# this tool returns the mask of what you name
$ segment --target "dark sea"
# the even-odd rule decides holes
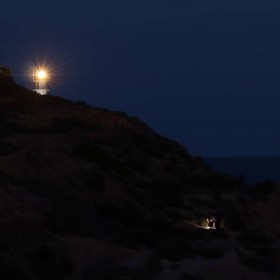
[[[280,157],[243,157],[221,158],[217,157],[217,158],[212,157],[210,158],[204,158],[207,164],[220,173],[225,174],[236,176],[244,175],[246,183],[258,183],[263,182],[268,180],[272,181],[276,183],[280,183]]]

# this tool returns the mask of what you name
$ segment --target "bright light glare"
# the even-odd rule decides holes
[[[44,70],[39,70],[37,73],[37,77],[40,79],[46,79],[47,77],[47,72]]]

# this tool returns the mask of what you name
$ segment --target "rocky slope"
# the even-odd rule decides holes
[[[59,97],[38,95],[15,84],[9,75],[0,73],[0,269],[1,279],[146,279],[275,279],[279,273],[279,245],[280,229],[274,217],[279,213],[279,190],[271,183],[255,186],[245,186],[241,178],[232,178],[216,174],[201,159],[192,157],[181,145],[157,134],[144,123],[123,113],[91,107],[82,102],[71,102]],[[208,230],[204,227],[209,214],[217,217],[217,230]]]

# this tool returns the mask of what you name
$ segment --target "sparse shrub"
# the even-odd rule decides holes
[[[118,156],[112,155],[105,149],[99,146],[94,143],[89,141],[85,141],[74,148],[73,154],[74,158],[78,158],[79,159],[84,160],[98,164],[100,169],[105,172],[112,174],[110,175],[115,175],[123,181],[129,180],[129,179],[133,178],[133,174],[131,171]]]
[[[150,216],[148,221],[148,225],[150,228],[159,232],[164,232],[169,229],[170,229],[171,225],[163,215],[159,212],[153,212],[151,216]]]
[[[159,234],[158,232],[149,229],[144,227],[130,228],[132,227],[122,227],[115,231],[113,237],[109,237],[111,241],[123,247],[135,250],[139,250],[139,246],[143,245],[149,248],[154,248],[158,242]]]
[[[100,279],[99,276],[98,270],[97,269],[94,265],[94,267],[89,266],[85,268],[84,268],[81,274],[81,279],[84,280]]]
[[[120,205],[116,205],[112,203],[106,202],[108,203],[100,203],[97,207],[97,209],[98,213],[104,217],[112,219],[115,221],[121,222],[122,224],[128,227],[133,227],[133,228],[146,225],[148,220],[147,216],[143,210],[131,201],[127,200]]]
[[[239,234],[238,239],[240,241],[244,244],[252,245],[265,244],[270,244],[272,241],[272,239],[266,236],[261,230],[256,229],[254,230],[248,230]]]
[[[0,276],[1,280],[29,280],[30,278],[28,275],[21,266],[13,261],[0,257]]]
[[[11,72],[9,68],[4,66],[0,66],[0,75],[2,75],[1,79],[3,80],[8,79],[8,80],[11,79]]]
[[[134,279],[132,280],[139,279],[135,276],[137,275],[139,270],[137,269],[134,270],[130,268],[122,266],[114,265],[114,263],[106,261],[98,261],[97,263],[87,267],[82,271],[81,278],[83,280],[91,280],[95,279],[100,280],[122,280],[127,279],[125,280]]]
[[[83,101],[76,101],[75,104],[81,107],[86,108],[90,108],[92,107]]]
[[[8,175],[4,170],[0,170],[0,182],[2,187],[7,183],[12,181],[15,179],[10,175]]]
[[[265,256],[270,257],[268,256],[273,256],[273,253],[271,247],[273,240],[265,235],[262,231],[258,230],[248,230],[246,231],[241,233],[237,238],[244,246],[246,248],[252,251],[258,255],[261,256]]]
[[[197,276],[194,276],[188,273],[182,273],[179,279],[180,280],[201,280],[203,279]]]
[[[0,139],[0,155],[5,156],[10,155],[19,151],[19,147],[12,142],[10,141],[12,140],[4,139]]]
[[[236,178],[228,175],[214,174],[209,174],[211,175],[197,176],[193,176],[189,178],[189,183],[192,185],[201,186],[205,189],[210,191],[214,193],[226,193],[231,192],[238,189],[240,184],[240,181]]]
[[[223,225],[224,229],[230,231],[241,231],[246,230],[247,227],[245,222],[243,218],[239,216],[227,216],[224,220]]]
[[[115,270],[110,267],[101,269],[96,266],[92,267],[88,267],[83,271],[82,276],[82,280],[90,280],[94,279],[101,280],[121,280],[125,278],[121,277],[123,276],[118,274],[120,272]]]
[[[184,203],[184,205],[182,207],[187,211],[193,213],[194,211],[195,210],[193,205]]]
[[[218,203],[216,201],[209,199],[202,199],[199,197],[192,197],[188,200],[197,206],[202,207],[206,207],[210,209],[212,209],[212,211],[216,211],[216,210],[218,207]]]
[[[134,279],[136,280],[140,280],[144,279],[151,280],[155,279],[157,274],[161,271],[161,258],[160,258],[155,254],[151,254],[149,258],[146,261],[144,265],[143,269],[137,272]]]
[[[61,198],[62,199],[66,198],[72,195],[73,191],[73,188],[65,188],[65,186],[60,184],[58,184],[52,180],[54,178],[50,177],[41,177],[37,175],[39,174],[33,174],[29,176],[16,178],[15,181],[19,186],[22,186],[26,188],[30,191],[34,193],[42,195],[47,197],[49,200]],[[70,182],[73,183],[73,181]]]
[[[253,185],[248,185],[246,189],[247,193],[252,196],[256,198],[264,200],[265,199],[272,193],[277,189],[276,184],[271,181],[265,181],[265,182]]]
[[[218,229],[214,231],[213,230],[213,234],[214,238],[219,239],[227,239],[229,238],[229,234],[223,229]]]
[[[62,279],[71,274],[74,270],[74,264],[72,260],[64,254],[60,252],[55,248],[48,245],[42,245],[31,252],[30,252],[28,257],[31,264],[35,272],[35,276],[40,279]]]
[[[220,205],[220,211],[223,215],[223,227],[225,230],[232,231],[241,231],[246,230],[247,227],[242,214],[234,204],[231,200],[224,200]]]
[[[106,189],[106,184],[105,177],[104,173],[101,172],[97,170],[89,170],[85,172],[84,172],[82,176],[83,182],[85,187],[90,190],[97,191],[102,191]]]
[[[175,271],[181,268],[180,264],[176,262],[172,262],[170,265],[170,270]]]
[[[144,189],[147,193],[145,194],[146,198],[145,197],[145,202],[151,210],[161,210],[167,207],[180,207],[184,205],[183,194],[183,187],[181,184],[169,180],[165,181],[158,180],[160,181],[154,181],[144,182],[138,182],[137,187]]]
[[[100,132],[102,131],[102,127],[88,123],[86,121],[76,118],[67,118],[63,119],[55,119],[50,125],[46,127],[42,127],[42,132],[44,129],[52,133],[64,133],[71,132],[75,129],[76,130],[83,130],[95,132]]]
[[[0,122],[0,137],[10,136],[11,135],[16,133],[20,133],[25,130],[18,124],[14,122]]]
[[[239,254],[239,255],[241,258],[241,263],[255,270],[256,271],[272,274],[272,273],[276,273],[280,271],[280,269],[278,263],[274,260],[270,258],[265,257],[251,256],[243,254]]]
[[[224,250],[222,248],[218,247],[199,247],[195,249],[197,255],[203,256],[204,258],[208,259],[212,259],[223,258],[224,256]]]
[[[168,218],[175,220],[180,220],[182,217],[182,215],[179,209],[175,208],[170,208],[166,210],[166,214]]]
[[[157,246],[158,246],[155,250],[155,252],[159,257],[163,259],[167,259],[173,261],[179,261],[184,258],[191,258],[195,256],[195,254],[192,246],[187,238],[166,237],[162,237],[164,238],[160,239]]]
[[[94,201],[89,201],[75,197],[65,195],[65,197],[53,197],[52,200],[53,207],[48,220],[50,224],[51,229],[58,232],[77,235],[82,236],[88,236],[93,234],[95,230],[96,222],[96,206]]]
[[[188,236],[187,234],[189,240],[199,240],[210,241],[214,239],[226,239],[228,238],[228,234],[223,230],[219,229],[215,230],[206,230],[201,228],[197,229],[198,230],[188,232]]]
[[[0,229],[1,235],[0,240],[6,243],[5,244],[3,249],[9,251],[7,250],[12,250],[15,248],[22,250],[25,250],[31,246],[35,243],[45,238],[45,234],[46,232],[44,226],[40,223],[35,221],[31,222],[27,222],[26,220],[22,219],[17,219],[5,224],[0,224]]]
[[[0,232],[0,250],[1,252],[5,252],[9,251],[12,247],[12,244],[10,236],[6,233],[8,232]]]
[[[161,159],[166,151],[160,144],[161,144],[159,140],[154,138],[149,135],[144,134],[134,132],[136,133],[131,133],[130,137],[130,141],[136,146],[143,152],[151,157],[155,157]]]
[[[189,200],[190,202],[196,205],[202,205],[203,200],[199,197],[190,197]]]
[[[148,158],[143,158],[141,159],[130,159],[126,164],[132,168],[137,172],[142,173],[140,174],[145,174],[149,173],[149,162]]]
[[[94,162],[104,167],[108,165],[112,160],[111,156],[104,150],[100,147],[93,143],[94,142],[84,141],[86,142],[80,144],[75,147],[74,152],[74,157],[78,157],[79,158],[90,162]]]

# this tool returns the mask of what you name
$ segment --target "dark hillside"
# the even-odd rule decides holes
[[[234,270],[236,279],[270,279],[279,273],[279,227],[273,227],[272,213],[279,211],[279,190],[272,184],[248,188],[241,179],[221,176],[210,169],[201,159],[192,157],[183,146],[156,133],[144,123],[121,112],[114,112],[89,106],[82,102],[74,102],[53,96],[41,96],[16,84],[9,74],[0,72],[0,273],[0,279],[185,279],[214,279],[217,267],[223,267],[218,278],[225,279],[228,271]],[[205,229],[206,219],[213,214],[217,219],[217,230]]]

